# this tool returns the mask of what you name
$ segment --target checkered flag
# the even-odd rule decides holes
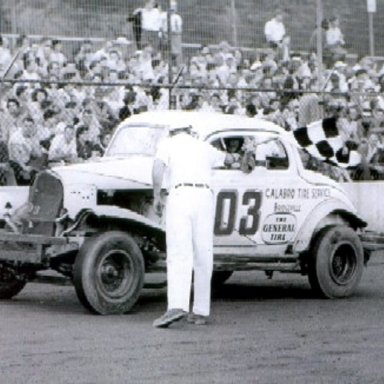
[[[358,165],[361,161],[361,157],[357,150],[343,141],[339,133],[337,125],[337,118],[331,117],[310,123],[308,126],[298,128],[293,131],[293,134],[298,144],[314,157],[323,161],[327,161],[344,168]]]

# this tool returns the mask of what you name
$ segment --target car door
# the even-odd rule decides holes
[[[256,141],[254,161],[251,170],[247,173],[240,169],[238,164],[233,167],[222,167],[214,170],[213,177],[213,185],[216,202],[215,211],[214,238],[215,252],[221,254],[257,256],[263,255],[284,254],[287,246],[294,237],[298,227],[297,222],[297,214],[300,214],[300,207],[296,206],[297,188],[300,182],[298,175],[291,163],[286,148],[278,136],[268,133],[246,132],[240,133],[226,132],[210,137],[210,143],[222,150],[228,151],[231,146],[227,144],[233,139],[240,141],[241,145],[250,140]],[[289,209],[283,208],[281,202],[289,202]],[[245,153],[241,149],[237,152],[240,158]]]

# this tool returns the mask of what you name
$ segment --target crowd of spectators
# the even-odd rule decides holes
[[[6,37],[0,37],[0,76],[5,78],[1,85],[0,124],[0,184],[28,184],[38,170],[53,163],[83,161],[103,154],[114,127],[126,117],[143,111],[168,109],[171,102],[177,109],[204,111],[213,111],[259,117],[273,121],[287,130],[292,130],[324,117],[338,115],[340,133],[346,145],[358,147],[364,158],[361,174],[367,175],[367,164],[382,160],[384,124],[384,68],[380,63],[366,56],[352,63],[347,60],[338,21],[332,27],[340,32],[333,32],[333,41],[340,40],[324,52],[327,58],[326,66],[319,80],[318,62],[315,51],[310,49],[306,52],[292,52],[287,50],[289,40],[284,28],[279,40],[266,25],[266,47],[252,51],[236,48],[224,41],[214,46],[204,46],[181,61],[173,61],[172,74],[178,78],[170,100],[167,86],[169,73],[167,55],[156,41],[153,45],[146,43],[139,47],[123,38],[108,40],[101,44],[86,39],[73,55],[66,54],[61,41],[43,37],[38,41],[22,35],[14,45]],[[281,27],[282,19],[278,13],[272,23]],[[324,23],[323,29],[330,29]]]

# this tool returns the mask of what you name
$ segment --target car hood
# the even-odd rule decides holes
[[[123,189],[128,188],[136,189],[147,188],[152,188],[152,182],[151,173],[153,161],[152,157],[140,155],[133,155],[125,157],[105,157],[81,163],[53,167],[52,171],[58,175],[64,184],[94,184],[101,188],[119,188]]]

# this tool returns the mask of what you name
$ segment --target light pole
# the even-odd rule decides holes
[[[172,35],[171,22],[171,12],[172,0],[168,0],[168,2],[167,7],[168,5],[167,14],[167,29],[168,61],[168,83],[169,87],[168,90],[169,96],[168,105],[169,109],[175,109],[175,107],[172,92],[173,75],[172,60],[172,53],[171,46],[172,40],[171,33]]]
[[[236,47],[238,47],[238,40],[237,27],[236,8],[236,0],[231,0],[231,11],[232,27],[233,41],[233,45]]]
[[[316,0],[317,2],[316,22],[317,34],[317,55],[318,67],[317,71],[318,81],[318,91],[322,91],[323,85],[323,44],[322,27],[323,11],[322,0]]]
[[[369,29],[369,38],[370,56],[374,56],[375,55],[374,42],[374,36],[373,19],[373,15],[376,11],[376,0],[367,0],[368,21]]]

